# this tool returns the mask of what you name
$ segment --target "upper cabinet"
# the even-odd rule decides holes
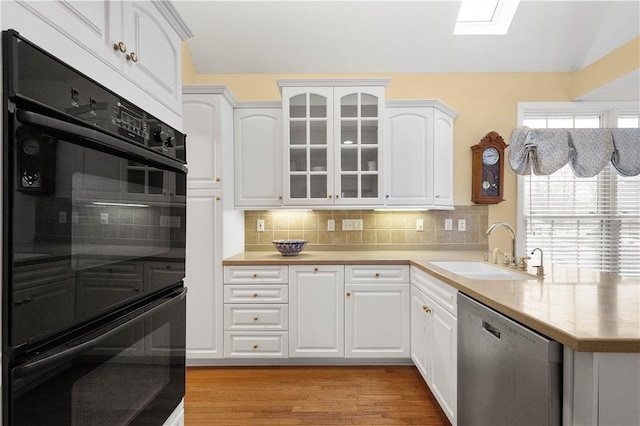
[[[388,80],[348,80],[344,81],[326,80],[306,80],[304,87],[301,80],[278,80],[282,90],[283,133],[284,156],[283,201],[284,206],[379,206],[384,203],[382,171],[377,167],[383,161],[383,143],[384,91]]]
[[[388,149],[387,155],[388,161],[386,167],[389,178],[385,190],[386,205],[393,207],[404,207],[453,208],[453,121],[457,113],[439,101],[423,100],[425,101],[388,101],[386,111],[386,141]]]
[[[234,111],[235,197],[235,205],[240,208],[254,208],[277,207],[281,206],[283,197],[282,184],[282,111],[280,103],[266,102],[254,102],[250,103],[239,103]]]
[[[16,29],[23,36],[62,60],[170,124],[179,127],[179,122],[163,114],[158,102],[177,116],[181,116],[181,40],[192,36],[172,5],[165,1],[150,2],[144,1],[125,2],[105,1],[39,1],[13,0],[2,2],[2,29]]]

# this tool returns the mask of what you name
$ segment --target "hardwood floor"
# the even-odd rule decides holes
[[[434,426],[449,425],[448,420],[414,366],[344,367],[297,367],[289,367],[188,367],[185,406],[185,425],[337,425],[415,425]]]

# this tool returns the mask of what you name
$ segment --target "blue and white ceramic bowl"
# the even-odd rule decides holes
[[[284,256],[296,256],[303,250],[307,243],[307,240],[274,240],[273,243],[276,249]]]

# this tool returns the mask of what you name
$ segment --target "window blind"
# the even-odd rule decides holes
[[[542,248],[546,259],[556,263],[571,264],[632,277],[640,277],[640,176],[622,177],[610,164],[601,172],[592,178],[580,178],[575,176],[569,165],[550,175],[544,176],[529,175],[524,177],[523,213],[526,230],[525,245],[528,253],[536,247]],[[602,115],[525,115],[523,125],[533,128],[593,128],[602,127]],[[626,114],[617,116],[617,127],[638,127],[638,114]]]

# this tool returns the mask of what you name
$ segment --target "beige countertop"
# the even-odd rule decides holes
[[[283,257],[278,252],[256,251],[243,253],[224,260],[223,265],[386,264],[410,264],[425,271],[511,318],[577,351],[590,352],[619,352],[640,353],[640,281],[635,278],[624,278],[591,270],[553,264],[545,264],[545,279],[538,279],[532,275],[531,279],[494,281],[469,279],[437,267],[430,262],[440,260],[482,260],[482,252],[472,251],[305,251],[295,257]],[[531,266],[528,273],[533,273]]]

